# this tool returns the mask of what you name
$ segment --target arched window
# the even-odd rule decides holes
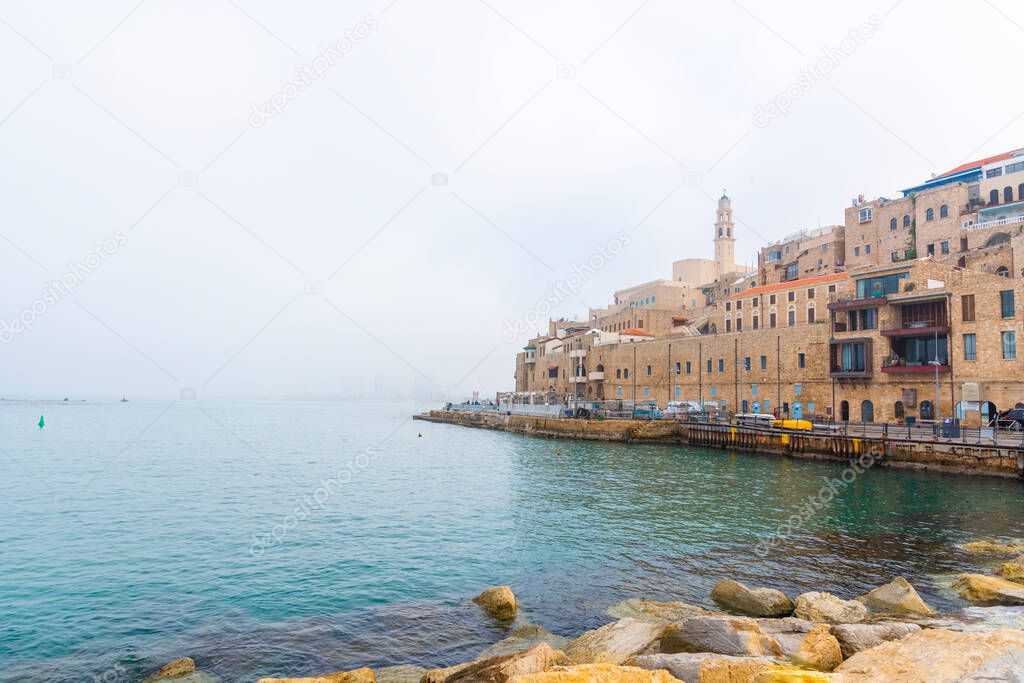
[[[933,404],[928,399],[920,402],[920,416],[921,420],[934,420],[935,417]]]
[[[807,310],[807,323],[814,323],[816,319],[815,311],[815,307],[813,303],[809,303]]]
[[[732,321],[730,318],[726,318],[725,321],[725,332],[728,333],[732,331]]]
[[[942,205],[940,208],[940,218],[947,218],[949,213],[949,210],[948,205]]]
[[[623,369],[623,377],[624,379],[628,379],[629,377],[629,370],[630,369],[627,368]]]
[[[599,364],[596,368],[596,372],[603,373],[605,370],[603,364]]]
[[[990,205],[994,205],[999,204],[999,190],[994,189],[990,191],[989,202]]]
[[[909,215],[909,214],[903,216],[903,222],[902,220],[903,227],[910,227],[911,223],[911,219]]]
[[[1001,277],[1009,277],[1009,272],[1006,266],[1000,266],[996,269],[995,274]]]
[[[796,316],[795,306],[790,305],[787,312],[787,326],[794,326],[796,321],[795,314]]]
[[[862,422],[870,423],[874,421],[873,408],[873,403],[869,400],[863,400],[861,406],[861,416]]]
[[[926,221],[930,221],[934,220],[934,209],[929,207],[926,211]]]
[[[904,405],[902,401],[896,401],[894,405],[894,415],[896,419],[901,420],[905,417],[905,412]]]
[[[1024,199],[1024,183],[1022,183],[1018,185],[1017,193],[1018,199],[1019,200],[1020,200]]]
[[[896,230],[898,226],[898,223],[896,218],[895,217],[890,220],[890,230]]]
[[[849,422],[849,410],[850,412],[849,401],[843,400],[840,405],[840,420],[843,422]]]
[[[1004,201],[1005,203],[1009,203],[1013,201],[1013,188],[1010,186],[1006,186],[1003,191]]]
[[[1009,233],[1003,232],[998,232],[991,235],[986,241],[984,245],[986,248],[1002,244],[1008,244],[1011,240]]]

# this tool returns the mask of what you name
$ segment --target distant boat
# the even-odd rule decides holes
[[[123,403],[128,402],[128,400],[124,394],[123,394],[122,398],[120,402]]]

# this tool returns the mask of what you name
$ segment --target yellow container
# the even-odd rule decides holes
[[[813,423],[807,420],[787,419],[782,420],[776,420],[772,422],[772,427],[774,428],[805,431],[813,431]]]

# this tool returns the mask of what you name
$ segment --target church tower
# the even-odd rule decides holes
[[[715,224],[714,255],[718,277],[737,270],[735,263],[735,241],[734,224],[732,216],[731,200],[724,192],[718,202],[717,219]]]

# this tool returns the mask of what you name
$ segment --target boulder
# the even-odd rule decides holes
[[[975,604],[986,605],[1024,605],[1024,586],[1001,578],[978,574],[961,574],[952,585],[952,589],[958,593],[964,599]]]
[[[856,623],[864,620],[867,615],[867,609],[862,603],[852,600],[843,600],[834,595],[824,592],[809,592],[798,596],[794,613],[796,617],[810,621],[829,623]]]
[[[759,673],[752,679],[751,683],[843,683],[844,679],[840,675],[789,667],[777,667]]]
[[[1024,553],[1024,544],[1012,542],[1013,543],[1004,543],[985,540],[967,543],[960,546],[961,549],[967,552],[978,554],[988,554],[1011,555]]]
[[[878,613],[895,614],[914,616],[929,616],[935,613],[923,600],[912,585],[904,577],[898,577],[892,581],[871,591],[856,599],[863,603],[870,611]]]
[[[921,630],[920,626],[912,623],[896,622],[887,622],[883,623],[859,624],[843,624],[831,626],[831,633],[838,639],[843,657],[848,658],[859,652],[875,647],[889,641],[898,640]]]
[[[426,668],[410,665],[398,665],[396,666],[384,667],[373,669],[378,683],[418,683],[427,672]]]
[[[614,618],[619,619],[628,617],[657,624],[677,623],[695,616],[704,616],[713,614],[713,612],[700,607],[677,601],[668,601],[664,602],[645,599],[628,599],[609,608],[606,613]]]
[[[857,653],[837,668],[837,673],[842,673],[844,683],[864,683],[878,681],[925,681],[929,683],[951,683],[960,681],[1015,680],[1011,678],[983,677],[988,673],[1010,666],[1009,671],[1024,666],[1024,632],[1008,629],[984,632],[958,632],[941,629],[926,629],[898,640],[884,643],[874,648]]]
[[[960,616],[968,622],[963,629],[952,629],[955,630],[995,630],[1005,628],[1012,628],[1024,630],[1024,606],[993,606],[991,607],[967,607],[961,610]]]
[[[805,634],[809,632],[818,625],[817,623],[794,617],[785,617],[776,619],[766,618],[761,618],[755,620],[758,625],[764,633],[771,635],[780,634]]]
[[[839,641],[831,634],[829,625],[821,623],[813,626],[811,630],[805,633],[782,633],[774,636],[775,640],[783,650],[784,654],[796,664],[802,667],[823,671],[831,671],[843,661],[843,657]]]
[[[429,670],[423,673],[419,683],[443,683],[451,676],[475,664],[475,662],[468,662],[447,667]]]
[[[600,663],[619,664],[631,656],[653,652],[664,633],[666,626],[629,618],[623,618],[598,629],[586,632],[568,644],[565,649],[566,655],[574,662],[580,664]]]
[[[541,643],[545,643],[555,649],[563,649],[569,642],[568,638],[550,633],[544,627],[533,624],[528,624],[515,629],[511,635],[492,645],[480,653],[477,658],[484,659],[522,652],[533,648]]]
[[[1024,584],[1024,555],[1010,562],[1002,563],[995,572],[997,576],[1016,583]]]
[[[290,678],[263,678],[259,679],[258,683],[376,683],[376,678],[374,672],[368,668],[361,668],[355,670],[331,673],[308,677]]]
[[[517,607],[516,598],[508,585],[488,589],[473,599],[475,603],[481,606],[485,612],[498,619],[505,620],[511,620],[515,618]]]
[[[143,683],[149,683],[160,680],[181,677],[196,671],[196,665],[193,659],[189,657],[181,657],[167,663],[144,679]]]
[[[717,616],[691,618],[680,624],[667,626],[661,639],[660,648],[661,653],[713,653],[737,656],[781,656],[783,651],[776,641],[770,636],[762,632],[756,620],[745,617]]]
[[[767,588],[749,588],[743,584],[729,579],[723,579],[716,584],[711,593],[712,599],[719,605],[727,610],[748,616],[757,617],[783,617],[791,615],[794,609],[794,604],[785,594],[778,590]]]
[[[443,679],[444,683],[506,683],[515,676],[542,672],[554,666],[571,664],[563,651],[554,649],[545,643],[541,643],[528,651],[480,660],[459,669]]]
[[[637,667],[621,666],[604,663],[589,664],[554,668],[546,672],[534,674],[516,676],[510,683],[689,683],[689,681],[680,681],[664,670],[652,671]]]
[[[751,681],[756,674],[777,667],[770,659],[759,657],[740,657],[708,653],[677,653],[644,655],[636,657],[630,662],[641,668],[651,670],[666,670],[674,677],[687,683],[699,683],[703,681]]]

